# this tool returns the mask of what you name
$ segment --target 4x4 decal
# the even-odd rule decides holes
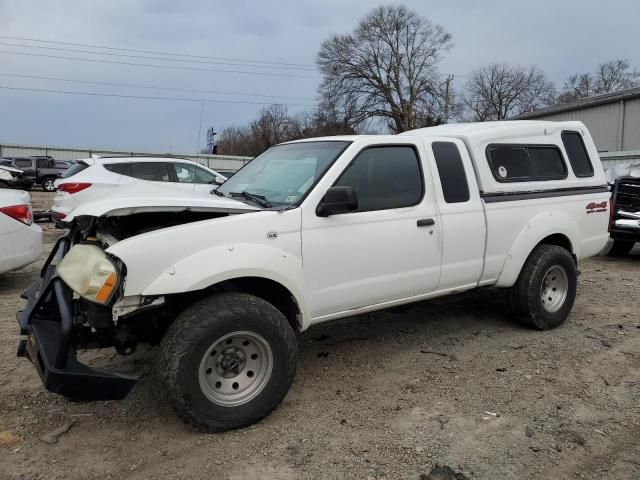
[[[607,201],[603,201],[599,203],[591,202],[586,205],[586,212],[587,214],[594,213],[606,212],[608,203]]]

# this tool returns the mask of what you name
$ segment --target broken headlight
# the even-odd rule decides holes
[[[82,297],[92,302],[103,304],[108,304],[116,291],[120,281],[120,275],[117,268],[111,260],[102,249],[95,245],[79,244],[72,247],[57,267],[57,273],[68,286]]]

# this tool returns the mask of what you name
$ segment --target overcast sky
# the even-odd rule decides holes
[[[94,0],[0,0],[0,35],[141,50],[298,65],[239,66],[236,60],[193,59],[202,63],[172,62],[133,57],[160,55],[109,50],[98,51],[131,55],[127,57],[72,52],[50,48],[97,51],[93,48],[0,38],[0,87],[159,97],[174,97],[241,102],[288,103],[293,112],[313,105],[319,78],[312,66],[321,41],[331,34],[351,31],[362,16],[379,2],[360,0],[327,0],[312,2],[289,0],[254,1]],[[534,64],[543,69],[558,87],[569,74],[593,70],[599,62],[623,57],[640,69],[640,0],[541,0],[536,2],[511,0],[454,1],[408,0],[403,3],[452,33],[455,46],[441,63],[441,71],[454,74],[456,85],[461,88],[469,71],[488,62],[506,62],[528,66]],[[0,142],[194,153],[197,147],[202,102],[173,101],[75,95],[0,89]],[[204,146],[205,130],[212,125],[219,131],[232,124],[242,125],[254,118],[261,104],[205,103],[200,147]],[[64,79],[234,93],[234,95],[113,86],[29,78],[23,76]],[[112,62],[145,63],[193,68],[185,70],[60,59],[49,56],[100,59]],[[218,70],[270,73],[266,75],[223,72]],[[48,48],[32,48],[7,44],[35,45]],[[41,55],[19,55],[6,52],[18,52]]]

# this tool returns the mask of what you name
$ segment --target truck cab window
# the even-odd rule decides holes
[[[468,183],[459,150],[455,143],[449,142],[433,142],[432,147],[441,184],[444,198],[446,203],[456,203],[467,202],[470,198]]]
[[[335,184],[337,186],[351,186],[355,188],[358,199],[358,211],[371,211],[406,207],[416,205],[421,199],[423,195],[423,181],[418,157],[414,148],[410,146],[385,146],[383,147],[371,147],[364,150],[352,161]]]
[[[564,131],[561,135],[565,149],[573,170],[576,177],[592,177],[594,174],[594,170],[585,147],[582,137],[578,132]]]
[[[32,161],[29,159],[17,159],[16,158],[15,163],[18,168],[30,168],[32,165]]]

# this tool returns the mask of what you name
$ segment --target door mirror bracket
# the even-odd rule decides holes
[[[327,217],[333,215],[347,213],[357,210],[358,206],[358,201],[355,188],[351,186],[334,186],[328,189],[324,197],[318,205],[316,210],[316,214],[321,217]]]

